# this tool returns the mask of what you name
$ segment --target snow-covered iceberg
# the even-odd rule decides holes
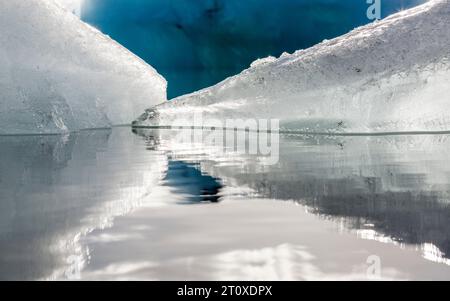
[[[118,44],[92,27],[80,21],[78,17],[63,8],[53,0],[32,0],[22,1],[0,0],[0,134],[58,133],[88,128],[108,127],[115,124],[128,124],[142,113],[145,108],[160,103],[166,99],[166,81],[153,68]]]
[[[202,112],[203,126],[208,126],[208,120],[234,118],[280,119],[282,128],[311,132],[371,132],[404,131],[433,131],[450,130],[450,0],[432,0],[420,6],[400,12],[385,19],[356,29],[345,35],[329,41],[325,41],[309,49],[283,55],[277,59],[264,59],[253,63],[251,67],[240,74],[230,78],[215,86],[174,100],[149,109],[135,122],[134,126],[170,126],[181,116],[189,124],[195,122],[195,116]]]

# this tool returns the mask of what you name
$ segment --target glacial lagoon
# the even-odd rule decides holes
[[[176,129],[147,129],[133,130],[127,126],[108,130],[93,130],[64,135],[30,136],[0,136],[0,279],[103,280],[305,280],[450,279],[450,135],[409,135],[345,137],[279,134],[279,160],[273,165],[260,156],[220,150],[204,143],[178,143]]]

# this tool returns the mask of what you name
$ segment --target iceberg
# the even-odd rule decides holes
[[[209,127],[208,121],[224,120],[229,119],[280,119],[281,130],[314,133],[372,133],[430,131],[450,131],[450,61],[450,2],[446,0],[432,0],[417,7],[397,13],[384,19],[356,29],[342,36],[291,54],[284,54],[277,59],[258,60],[249,69],[214,86],[161,104],[149,109],[134,123],[134,127],[173,126],[181,115],[186,125],[196,125],[195,116],[201,114],[204,126]]]
[[[127,124],[139,116],[145,108],[163,102],[166,98],[166,81],[153,68],[123,47],[81,20],[54,0],[34,0],[20,1],[0,0],[0,134],[49,134],[73,131],[90,128],[104,128],[112,125]]]

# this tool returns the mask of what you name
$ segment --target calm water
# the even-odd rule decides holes
[[[145,130],[132,132],[128,127],[110,130],[82,132],[65,136],[40,136],[0,137],[0,279],[50,279],[243,280],[288,280],[369,279],[375,263],[377,277],[384,279],[450,279],[450,136],[332,137],[280,136],[280,162],[270,166],[263,157],[222,151],[204,143],[180,144],[174,138],[177,132],[169,130]]]

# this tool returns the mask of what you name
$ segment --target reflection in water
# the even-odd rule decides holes
[[[165,279],[254,279],[361,279],[365,274],[365,266],[357,266],[351,272],[325,268],[350,263],[344,260],[362,255],[355,264],[364,263],[368,255],[361,251],[359,242],[370,240],[397,249],[415,246],[424,259],[438,263],[428,268],[428,275],[445,277],[450,260],[450,152],[450,140],[448,135],[377,137],[337,137],[281,136],[280,141],[280,160],[273,166],[259,156],[225,151],[207,143],[184,144],[175,139],[177,132],[169,130],[135,130],[133,135],[128,128],[117,128],[110,131],[91,131],[62,136],[40,136],[0,137],[0,279]],[[408,278],[402,271],[383,269],[384,278]],[[330,224],[339,225],[342,235],[333,235],[321,228]],[[313,214],[301,214],[289,207],[293,202]],[[382,263],[393,251],[386,247]],[[328,244],[340,251],[330,253]],[[393,267],[400,262],[392,255]],[[208,202],[219,203],[212,206],[201,206]]]
[[[219,193],[222,186],[218,179],[212,177],[201,173],[197,165],[186,163],[182,161],[176,161],[170,160],[168,166],[168,170],[164,181],[165,185],[175,188],[175,192],[173,193],[186,195],[185,200],[190,203],[207,202],[215,203],[219,201],[221,197]]]
[[[324,272],[316,264],[317,257],[310,253],[306,247],[296,245],[284,244],[271,248],[266,248],[254,250],[237,250],[217,255],[209,260],[216,266],[217,272],[216,279],[227,281],[238,281],[242,279],[250,279],[256,281],[270,281],[274,279],[281,281],[315,281],[334,280],[345,281],[365,279],[367,277],[364,268],[358,270],[354,270],[351,274],[329,273]],[[391,280],[399,277],[395,271],[385,270],[383,277],[378,280]]]
[[[450,140],[448,135],[426,136],[349,137],[335,137],[283,136],[280,140],[280,162],[272,166],[255,166],[255,160],[231,153],[218,155],[212,147],[206,146],[201,152],[205,158],[199,165],[202,171],[222,179],[225,184],[242,187],[247,186],[251,188],[261,197],[282,200],[294,200],[308,207],[309,211],[321,216],[341,221],[343,216],[345,228],[355,230],[361,238],[400,244],[414,244],[420,246],[426,259],[447,264],[450,257],[450,151]],[[172,150],[172,156],[177,157],[177,150],[187,162],[190,146],[193,160],[199,160],[198,147],[187,145]],[[170,145],[171,138],[174,134],[169,132],[161,133],[161,146]],[[145,137],[149,132],[144,130],[139,133]],[[226,164],[236,162],[240,164]]]
[[[156,152],[150,154],[142,147],[135,147],[143,144],[141,139],[130,134],[128,130],[83,132],[66,136],[36,136],[0,137],[0,279],[34,279],[77,278],[78,272],[89,262],[89,248],[80,244],[80,238],[93,230],[110,226],[114,217],[123,215],[142,205],[146,196],[160,180],[167,165],[166,157]]]

